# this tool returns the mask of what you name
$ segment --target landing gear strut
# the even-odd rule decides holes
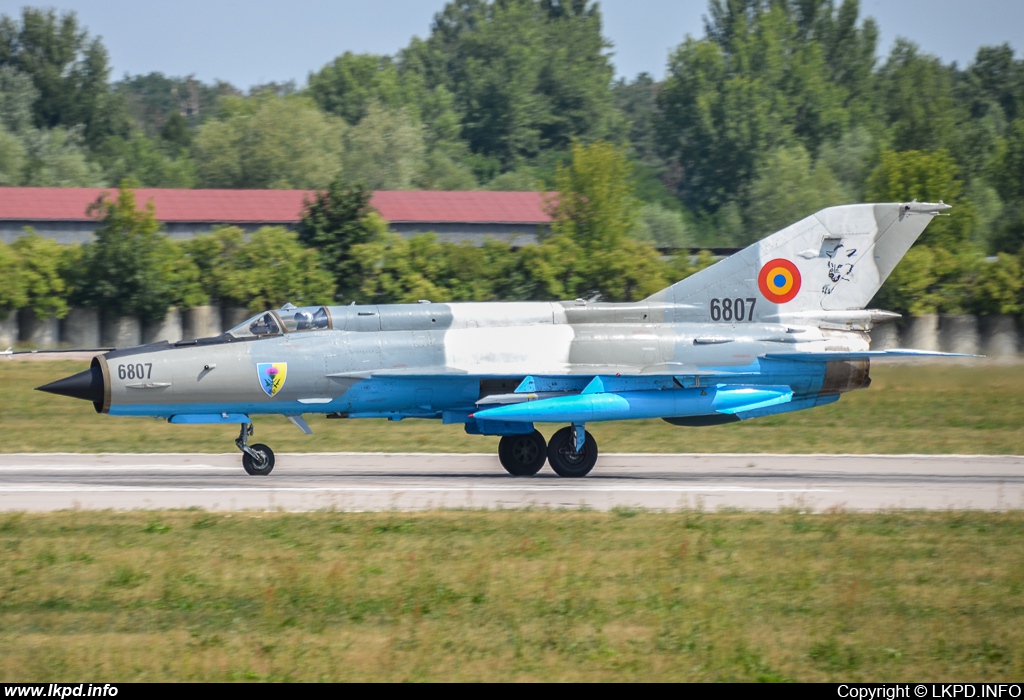
[[[543,435],[538,431],[534,430],[531,434],[521,435],[507,435],[501,438],[498,452],[500,462],[507,472],[514,476],[533,476],[542,468],[547,458],[547,446]]]
[[[248,475],[266,476],[270,474],[275,464],[275,457],[273,452],[267,445],[258,443],[251,446],[247,444],[247,438],[253,435],[254,429],[253,423],[241,424],[240,433],[234,444],[242,451],[242,465]]]
[[[552,437],[547,447],[547,456],[551,467],[560,477],[575,478],[586,476],[595,465],[598,455],[597,443],[590,433],[584,431],[583,425],[575,425],[558,430]]]

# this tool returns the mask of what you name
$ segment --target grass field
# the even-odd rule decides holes
[[[590,424],[603,452],[964,453],[1024,454],[1024,366],[927,364],[872,367],[873,385],[867,390],[850,393],[831,406],[732,425],[709,428],[679,428],[657,420]],[[237,427],[172,426],[158,420],[99,416],[87,402],[31,391],[35,387],[86,368],[87,362],[11,362],[0,363],[0,382],[8,389],[0,406],[0,423],[5,429],[3,452],[161,452],[174,451],[233,452]],[[281,416],[256,418],[257,440],[280,452],[353,451],[399,451],[490,452],[496,450],[497,439],[466,435],[460,426],[442,426],[438,422],[409,420],[391,424],[377,420],[329,421],[320,417],[309,417],[315,435],[305,436]],[[548,436],[558,426],[540,426]]]
[[[156,513],[73,512],[0,516],[0,681],[248,680],[584,680],[1019,681],[1024,672],[1024,513],[752,514],[733,513],[451,512],[412,514],[219,514],[181,511]]]

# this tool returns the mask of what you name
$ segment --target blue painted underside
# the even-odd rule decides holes
[[[467,431],[484,434],[515,434],[532,431],[532,421],[544,419],[522,416],[508,420],[496,414],[491,420],[474,420],[469,414],[486,410],[476,406],[480,381],[491,377],[463,375],[456,377],[381,377],[362,380],[328,403],[304,403],[279,397],[262,401],[228,402],[206,402],[111,405],[110,415],[162,417],[177,423],[216,423],[243,422],[248,416],[343,413],[351,417],[372,417],[399,420],[406,418],[443,418],[445,423],[467,423]],[[645,407],[636,416],[616,415],[613,419],[662,417],[654,405],[665,405],[669,411],[679,410],[676,401],[667,401],[667,395],[680,396],[685,392],[693,393],[695,380],[700,387],[760,387],[771,392],[788,386],[793,394],[772,406],[773,398],[766,393],[767,404],[738,404],[729,410],[742,419],[809,408],[839,397],[818,397],[825,374],[825,364],[777,359],[762,359],[731,380],[724,375],[709,379],[674,376],[603,377],[594,385],[594,376],[574,375],[532,377],[538,390],[584,391],[590,385],[591,396],[629,394],[633,405]],[[722,412],[730,407],[708,405],[708,413]],[[592,413],[586,420],[597,421],[610,419]],[[549,420],[562,421],[566,416],[553,414]]]

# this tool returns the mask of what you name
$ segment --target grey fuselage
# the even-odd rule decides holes
[[[764,358],[775,352],[855,352],[869,349],[866,334],[853,329],[855,322],[836,323],[833,329],[779,323],[707,321],[707,311],[646,301],[623,304],[571,302],[439,303],[327,307],[331,328],[296,331],[270,336],[239,338],[226,334],[216,338],[112,351],[94,361],[103,373],[104,395],[96,409],[115,415],[177,417],[221,414],[228,423],[237,415],[325,413],[341,417],[438,418],[455,423],[471,422],[471,414],[486,396],[509,394],[527,377],[537,377],[543,393],[578,393],[596,376],[617,377],[632,389],[676,389],[703,385],[788,385],[795,395],[790,410],[818,405],[815,400],[867,385],[868,361],[796,362]],[[286,377],[273,395],[261,381],[260,368],[277,365]]]

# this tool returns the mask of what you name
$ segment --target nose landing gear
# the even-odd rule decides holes
[[[242,453],[242,465],[248,475],[265,476],[270,474],[275,464],[275,457],[273,452],[267,445],[258,443],[249,446],[246,439],[254,434],[254,428],[252,423],[241,424],[240,434],[234,443]]]

